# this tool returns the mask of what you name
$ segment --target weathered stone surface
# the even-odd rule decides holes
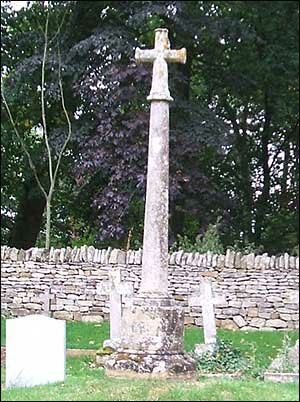
[[[19,259],[20,251],[18,253],[17,261],[10,261],[10,248],[2,249],[1,273],[2,281],[1,287],[2,291],[1,305],[3,313],[9,312],[14,315],[18,311],[22,314],[32,312],[42,312],[42,303],[33,302],[29,294],[33,290],[43,294],[43,286],[54,286],[59,299],[65,298],[68,293],[82,295],[76,303],[82,313],[95,314],[92,309],[99,308],[98,313],[103,316],[109,312],[108,303],[105,298],[96,294],[96,283],[106,280],[109,266],[100,263],[101,250],[96,250],[93,258],[94,270],[88,262],[76,262],[72,260],[80,248],[67,249],[63,263],[59,260],[55,265],[53,257],[51,262],[50,254],[54,257],[54,252],[61,257],[61,250],[56,251],[53,247],[48,255],[42,250],[41,261],[30,261],[32,250],[25,250],[25,260]],[[217,290],[227,295],[226,307],[240,308],[239,315],[243,317],[248,327],[253,317],[248,316],[249,307],[258,308],[258,317],[268,320],[281,319],[287,323],[286,328],[297,328],[299,324],[299,300],[298,295],[299,273],[296,268],[285,269],[281,271],[271,268],[260,271],[254,271],[250,268],[217,269],[209,270],[194,263],[197,253],[195,253],[191,265],[185,265],[185,267],[174,265],[170,267],[169,278],[170,283],[169,290],[180,302],[185,309],[187,307],[188,297],[193,291],[202,276],[208,275],[216,285]],[[123,268],[126,280],[130,278],[134,286],[135,293],[138,289],[141,275],[140,265],[136,264],[125,266],[125,252],[118,253],[118,264],[124,264]],[[185,319],[189,319],[197,325],[202,325],[202,318],[201,305],[185,310]],[[51,306],[51,311],[69,312],[64,310],[65,303],[52,301]],[[231,318],[217,309],[216,313],[218,326],[221,320]],[[23,306],[29,303],[40,304],[40,311],[37,305],[33,306],[35,310],[29,310]],[[256,293],[248,293],[244,290],[248,287],[257,289]],[[86,301],[85,305],[78,305],[79,300]],[[66,264],[67,253],[70,253],[70,260]],[[16,296],[24,291],[24,296]],[[96,264],[97,256],[99,254],[99,262]],[[68,277],[68,286],[64,285]],[[73,311],[73,320],[77,312]],[[273,327],[262,327],[269,330]],[[20,299],[13,301],[15,296]],[[36,252],[32,258],[36,259]],[[115,254],[112,249],[111,256]],[[73,284],[71,289],[69,283]]]
[[[177,354],[163,355],[117,352],[104,358],[100,356],[96,355],[96,364],[106,367],[106,375],[111,377],[153,379],[177,379],[181,378],[186,379],[196,379],[196,364],[194,359],[188,354]]]
[[[143,298],[140,300],[134,299],[131,307],[124,307],[122,319],[121,333],[122,343],[120,349],[125,352],[129,350],[136,353],[140,352],[160,354],[171,353],[182,353],[182,347],[183,326],[184,320],[183,311],[173,305],[169,299],[155,301]]]
[[[236,316],[234,316],[233,319],[234,323],[240,328],[244,326],[246,326],[247,323],[246,322],[242,316],[238,315]]]
[[[213,254],[212,259],[212,266],[213,268],[217,267],[217,261],[218,255],[217,254]]]
[[[285,321],[278,319],[269,319],[271,320],[267,320],[265,325],[267,326],[265,327],[283,328],[285,328],[287,327],[287,323]]]
[[[235,252],[229,249],[228,248],[226,252],[225,263],[225,267],[232,268],[234,267]]]
[[[250,317],[257,317],[258,315],[258,308],[252,308],[252,307],[248,309],[247,315]]]
[[[223,255],[219,255],[217,259],[217,267],[222,268],[225,266],[225,256]]]
[[[66,249],[64,248],[62,248],[60,252],[59,259],[60,262],[63,263],[65,259]]]
[[[93,246],[89,246],[87,250],[87,259],[88,261],[93,262],[93,260],[95,252],[95,248]]]
[[[55,318],[65,320],[72,320],[73,318],[73,314],[72,312],[60,311],[55,311],[53,314],[53,318]]]
[[[241,253],[239,252],[237,252],[235,256],[235,261],[234,266],[239,269],[240,267],[241,269]]]
[[[299,290],[287,290],[285,296],[285,301],[288,303],[296,304],[299,303]]]
[[[230,319],[226,319],[222,321],[221,320],[220,327],[224,329],[235,330],[239,328],[238,325],[232,320]]]
[[[142,253],[141,249],[137,250],[135,253],[134,264],[141,264],[142,260]]]
[[[289,372],[290,373],[298,373],[299,375],[299,339],[298,339],[295,344],[294,346],[289,347],[288,351],[283,354],[279,353],[279,354],[272,362],[269,367],[267,371],[270,372],[285,373]]]
[[[13,261],[17,261],[18,257],[18,253],[19,251],[18,249],[13,247],[13,248],[10,249],[10,260]]]
[[[191,265],[193,266],[197,266],[197,262],[199,257],[199,252],[196,252],[193,257],[193,259]]]
[[[87,322],[94,322],[99,323],[103,321],[103,316],[101,315],[92,315],[88,314],[90,315],[83,315],[82,317],[82,321]]]
[[[97,284],[97,293],[102,294],[109,295],[110,313],[110,340],[113,342],[118,342],[121,335],[122,307],[122,301],[123,296],[133,296],[133,287],[132,283],[128,282],[121,282],[121,272],[119,268],[115,268],[110,270],[109,281],[103,281]]]
[[[110,255],[109,262],[111,264],[117,264],[118,260],[118,257],[119,249],[113,249]]]
[[[125,264],[126,262],[126,252],[125,252],[121,250],[118,252],[118,256],[117,263],[120,264]]]
[[[261,328],[263,327],[265,323],[265,319],[261,318],[253,318],[250,322],[250,326],[257,327],[257,328]]]

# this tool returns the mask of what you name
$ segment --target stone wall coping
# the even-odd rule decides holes
[[[51,247],[50,250],[34,247],[26,250],[5,246],[1,247],[1,261],[17,261],[24,262],[28,261],[43,262],[58,264],[69,263],[83,263],[85,262],[98,264],[139,265],[142,263],[142,249],[125,251],[120,249],[113,249],[109,247],[106,249],[97,249],[93,246],[89,246],[58,248]],[[299,269],[299,256],[291,256],[287,253],[277,256],[270,256],[266,253],[259,255],[255,255],[254,253],[246,254],[227,249],[226,254],[216,254],[209,251],[203,254],[196,252],[185,252],[181,250],[169,254],[169,265],[192,266],[199,266],[214,269],[228,268],[241,269],[253,268],[258,270],[271,269]]]

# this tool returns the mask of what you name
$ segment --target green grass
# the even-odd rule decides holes
[[[6,330],[5,322],[5,318],[1,316],[1,346],[5,346]]]
[[[9,390],[3,390],[1,399],[14,401],[23,400],[41,401],[46,400],[66,401],[95,400],[109,401],[113,400],[122,401],[149,401],[199,401],[204,400],[211,401],[215,400],[250,401],[291,401],[298,400],[299,383],[289,384],[278,384],[245,377],[238,380],[216,380],[200,378],[199,382],[138,380],[115,379],[106,377],[103,369],[93,367],[91,359],[87,357],[75,358],[67,357],[67,376],[65,382],[51,385],[28,388],[21,388]],[[281,347],[285,332],[289,335],[294,344],[299,335],[297,331],[234,331],[218,330],[218,337],[225,340],[231,340],[233,345],[247,353],[254,359],[256,373],[262,372],[276,355]],[[103,340],[109,338],[109,327],[108,322],[99,323],[67,322],[67,348],[94,349],[101,347]],[[191,351],[196,343],[203,343],[203,330],[196,327],[186,327],[184,335],[184,347],[186,351]],[[5,345],[5,320],[1,318],[1,345]],[[1,382],[4,382],[4,370],[2,370]]]
[[[109,321],[104,321],[98,324],[96,323],[91,323],[71,321],[67,321],[66,332],[66,340],[67,348],[74,349],[98,349],[101,347],[104,340],[109,338]]]
[[[255,364],[257,371],[267,368],[273,359],[274,359],[282,345],[283,339],[285,335],[289,336],[293,345],[299,337],[299,332],[297,331],[233,331],[220,329],[217,331],[219,339],[230,340],[233,344],[233,345],[255,360]],[[193,348],[195,343],[204,343],[203,330],[196,327],[186,327],[185,329],[184,340],[185,350],[190,352]]]
[[[133,380],[109,378],[102,369],[92,367],[90,358],[68,358],[66,381],[62,383],[26,388],[3,390],[1,400],[6,401],[129,401],[245,401],[297,401],[299,384],[277,384],[255,380],[201,380],[197,382],[189,382],[169,380],[165,381],[151,380]]]

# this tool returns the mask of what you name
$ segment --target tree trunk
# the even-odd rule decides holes
[[[11,231],[8,242],[9,246],[18,248],[27,249],[35,246],[36,241],[41,228],[46,201],[44,196],[38,187],[34,177],[30,181],[24,184],[25,189],[24,194],[20,203],[15,223]]]
[[[270,189],[270,185],[271,177],[270,179],[269,156],[269,152],[268,147],[270,139],[270,130],[271,116],[269,111],[268,98],[265,94],[265,118],[264,129],[262,133],[261,141],[262,149],[261,164],[263,172],[263,186],[261,195],[257,202],[257,209],[255,233],[256,241],[256,245],[259,246],[261,242],[262,233],[264,228],[265,221],[269,207]]]

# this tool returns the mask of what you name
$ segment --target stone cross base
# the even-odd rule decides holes
[[[191,375],[196,372],[195,362],[193,358],[187,354],[183,354],[183,347],[182,343],[184,324],[184,314],[183,310],[175,305],[173,299],[167,297],[154,299],[141,297],[136,297],[132,299],[132,305],[124,308],[122,319],[122,326],[121,337],[119,346],[116,352],[109,356],[103,365],[108,370],[126,371],[125,375],[136,373],[160,374],[159,376],[172,376],[177,373],[183,375]],[[101,357],[99,357],[98,362],[100,364]]]
[[[166,297],[165,298],[157,299],[139,297],[135,297],[132,301],[131,306],[125,307],[123,313],[121,331],[121,342],[118,352],[140,353],[142,352],[155,354],[160,353],[183,353],[182,341],[184,325],[184,315],[183,310],[175,306],[173,300]]]
[[[119,352],[117,352],[105,358],[105,363],[103,364],[106,369],[106,375],[113,377],[139,378],[146,379],[190,379],[197,380],[195,360],[189,355],[185,353],[177,354],[138,354]],[[96,357],[96,361],[99,365],[98,357]]]

